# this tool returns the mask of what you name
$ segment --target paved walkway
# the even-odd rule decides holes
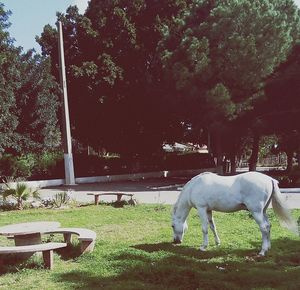
[[[133,193],[135,199],[138,203],[161,204],[174,204],[176,201],[182,187],[189,179],[172,178],[168,179],[151,179],[136,181],[109,182],[101,183],[80,184],[73,186],[63,186],[43,188],[39,190],[42,199],[49,197],[52,197],[57,193],[64,191],[71,191],[71,197],[80,202],[86,203],[90,203],[94,202],[94,197],[90,195],[87,195],[87,193],[101,192],[102,193],[116,192]],[[117,196],[111,196],[101,196],[101,200],[106,202],[115,201]],[[130,198],[125,196],[121,199],[128,199]]]
[[[72,198],[79,202],[86,203],[94,203],[94,197],[86,193],[101,192],[116,192],[133,193],[138,203],[159,204],[174,204],[183,186],[190,178],[165,178],[163,179],[149,179],[137,181],[129,181],[100,183],[82,184],[71,186],[63,186],[43,188],[39,191],[42,198],[52,197],[57,193],[70,190],[72,193]],[[286,201],[289,208],[300,208],[300,192],[298,193],[282,193]],[[101,200],[107,202],[116,201],[116,196],[101,196]],[[129,199],[125,195],[122,199]]]

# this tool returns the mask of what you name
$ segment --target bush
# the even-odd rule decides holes
[[[281,176],[277,178],[279,182],[279,187],[283,188],[288,187],[294,186],[293,185],[293,183],[292,178],[291,180],[289,176],[283,175],[285,176]]]
[[[53,178],[51,179],[59,178],[63,178],[64,176],[64,166],[63,153],[59,151],[57,152],[44,152],[38,155],[36,155],[36,161],[35,163],[36,165],[34,169],[30,178],[31,179],[46,179]]]
[[[63,154],[60,152],[44,152],[40,153],[33,153],[23,154],[19,156],[14,156],[11,154],[4,154],[0,160],[0,176],[2,179],[7,176],[16,177],[31,180],[36,179],[59,178],[63,178],[64,174],[63,158]]]
[[[6,176],[20,177],[25,179],[32,175],[32,171],[35,165],[35,162],[34,155],[32,154],[23,155],[19,156],[14,156],[10,154],[5,154],[0,160],[0,174],[3,179]]]
[[[295,186],[300,184],[300,167],[298,166],[294,166],[291,171],[289,175],[290,180],[291,179],[293,186]]]
[[[25,183],[19,182],[13,183],[9,182],[5,182],[5,186],[1,194],[5,203],[8,196],[14,199],[17,203],[17,208],[21,210],[22,208],[23,210],[24,202],[27,200],[31,197],[36,198],[34,199],[39,199],[39,194],[38,190],[29,188]]]

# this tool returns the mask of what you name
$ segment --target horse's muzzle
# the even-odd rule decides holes
[[[179,239],[174,239],[173,242],[173,244],[180,244],[183,242]]]

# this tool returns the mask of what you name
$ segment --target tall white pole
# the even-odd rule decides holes
[[[74,185],[75,183],[74,167],[73,162],[71,137],[70,122],[67,90],[66,77],[65,66],[64,51],[63,36],[62,25],[61,21],[58,21],[57,26],[58,26],[59,40],[59,53],[60,75],[60,82],[63,95],[63,134],[64,154],[65,176],[65,185]]]

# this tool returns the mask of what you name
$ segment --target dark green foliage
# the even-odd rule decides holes
[[[53,150],[60,145],[60,132],[58,126],[57,114],[59,105],[58,96],[60,92],[58,86],[50,72],[50,61],[51,60],[34,53],[30,51],[20,56],[20,73],[22,76],[22,81],[20,86],[15,93],[17,97],[17,107],[20,108],[18,116],[19,124],[16,129],[16,131],[20,137],[20,146],[23,152],[39,151],[48,150]]]
[[[33,153],[23,154],[17,156],[10,154],[4,154],[0,160],[0,177],[3,178],[6,176],[17,177],[30,180],[63,178],[64,171],[63,164],[63,157],[61,152],[43,152],[38,154]]]
[[[0,3],[0,154],[8,147],[13,146],[16,137],[14,131],[18,125],[16,101],[16,97],[14,93],[18,86],[19,72],[17,68],[18,50],[12,46],[12,41],[7,31],[6,30],[9,25],[8,19],[9,13],[5,11],[2,3]]]
[[[178,97],[184,98],[193,110],[192,116],[208,125],[212,122],[218,122],[234,118],[253,107],[254,101],[261,97],[264,79],[271,74],[276,66],[285,59],[296,36],[295,31],[299,23],[298,11],[292,1],[285,2],[284,4],[279,1],[203,1],[194,5],[190,14],[179,22],[175,32],[169,30],[161,53],[168,72],[168,77],[175,81]],[[187,112],[189,117],[191,112]]]
[[[66,60],[69,66],[68,75],[71,117],[74,130],[74,136],[84,144],[89,144],[126,155],[142,155],[160,151],[162,142],[166,139],[166,132],[170,133],[166,103],[163,96],[162,73],[157,48],[165,25],[172,22],[173,16],[178,15],[187,7],[186,1],[123,1],[90,1],[89,6],[84,16],[78,14],[78,10],[74,7],[68,7],[66,14],[58,15],[64,26],[65,50]],[[53,63],[53,71],[56,75],[57,53],[56,47],[57,35],[56,30],[46,25],[42,35],[38,40],[42,47],[43,54],[51,55]]]
[[[60,144],[60,133],[58,127],[57,115],[58,107],[58,97],[59,93],[58,86],[51,75],[50,70],[50,60],[31,51],[23,53],[21,47],[15,48],[7,30],[9,25],[8,20],[9,13],[5,11],[2,3],[0,3],[0,108],[0,152],[23,153],[46,150],[57,148]]]
[[[245,0],[241,1],[195,1],[194,5],[186,17],[177,19],[177,24],[167,31],[165,38],[161,45],[161,55],[169,85],[169,98],[177,115],[185,122],[192,123],[192,129],[207,128],[211,133],[214,154],[218,156],[225,155],[233,160],[240,150],[242,145],[242,139],[250,133],[249,129],[262,131],[260,121],[255,119],[259,111],[253,111],[264,99],[264,82],[272,73],[279,64],[285,60],[296,40],[299,32],[299,12],[293,1],[256,1]]]
[[[194,141],[199,142],[199,131],[211,132],[212,149],[216,155],[226,154],[233,160],[251,131],[255,131],[255,138],[263,131],[260,119],[254,120],[259,113],[256,107],[264,98],[264,82],[285,59],[294,44],[299,32],[299,13],[293,1],[258,0],[228,1],[150,1],[144,0],[130,1],[126,0],[96,1],[91,0],[85,15],[80,15],[76,7],[69,7],[65,14],[56,15],[64,24],[65,53],[68,66],[67,73],[73,136],[83,144],[129,156],[141,156],[160,151],[162,142],[184,139],[187,123],[194,132]],[[52,56],[52,73],[58,78],[57,33],[56,29],[48,25],[38,40],[42,47],[43,54]],[[201,142],[206,139],[201,136]]]
[[[1,193],[4,203],[8,197],[10,197],[16,200],[17,204],[17,209],[22,210],[24,205],[24,202],[27,200],[31,197],[36,198],[34,199],[39,199],[39,194],[38,190],[35,190],[30,188],[25,184],[27,183],[17,182],[14,184],[10,182],[4,182],[5,185],[3,190]]]

